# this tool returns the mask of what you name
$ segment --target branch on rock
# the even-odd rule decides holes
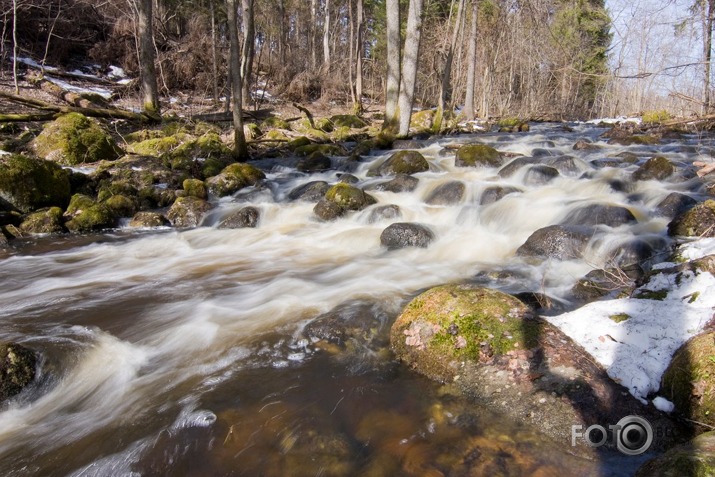
[[[312,113],[306,108],[296,103],[292,103],[293,106],[305,114],[309,122],[311,128],[313,129],[317,129],[315,125]]]

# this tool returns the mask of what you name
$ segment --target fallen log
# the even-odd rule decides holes
[[[38,100],[0,91],[0,97],[16,103],[50,112],[57,113],[53,118],[51,114],[18,114],[0,115],[0,122],[21,121],[45,121],[55,119],[57,115],[77,112],[89,117],[112,119],[124,119],[132,121],[151,123],[161,119],[145,113],[136,113],[116,108],[88,108],[72,106],[58,106]]]

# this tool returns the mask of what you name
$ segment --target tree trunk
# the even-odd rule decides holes
[[[255,52],[255,33],[254,10],[254,0],[242,0],[242,7],[243,39],[241,64],[242,92],[242,96],[244,107],[248,107],[250,103],[251,97],[250,93],[251,77]]]
[[[399,98],[398,102],[399,116],[399,128],[398,137],[408,137],[413,104],[418,62],[421,33],[423,0],[410,0],[407,20],[405,44],[403,52]]]
[[[704,54],[704,114],[709,114],[711,107],[711,70],[712,48],[713,17],[715,14],[715,0],[708,0],[704,8],[706,8],[706,13],[703,50]]]
[[[154,50],[152,20],[152,14],[153,0],[138,0],[137,4],[138,18],[139,58],[142,98],[142,107],[145,114],[160,119],[160,109],[156,75],[154,60]]]
[[[434,126],[435,133],[439,133],[442,128],[444,113],[447,103],[451,97],[451,73],[453,60],[459,32],[460,32],[464,0],[459,0],[456,19],[451,40],[448,46],[444,61],[441,77],[440,90],[438,101],[437,111],[435,115]]]
[[[385,118],[382,129],[396,134],[399,126],[398,107],[400,84],[400,15],[399,0],[386,0],[387,56],[386,86],[385,97]]]
[[[357,0],[357,30],[355,46],[356,59],[355,90],[355,97],[354,110],[355,114],[362,114],[363,110],[362,102],[363,88],[363,52],[364,48],[363,44],[364,30],[364,9],[363,0]]]
[[[216,32],[215,6],[212,1],[210,6],[211,22],[212,53],[212,89],[214,106],[218,107],[219,103],[218,80],[218,54],[217,47],[218,40]]]
[[[317,66],[317,41],[316,39],[317,35],[317,31],[316,27],[318,24],[318,4],[317,0],[311,0],[311,14],[310,37],[310,49],[311,65],[314,70]]]
[[[331,62],[330,53],[329,37],[330,29],[330,0],[325,0],[324,24],[323,45],[323,50],[324,64],[325,71],[328,71]]]
[[[227,16],[230,45],[230,70],[233,113],[234,141],[234,157],[240,161],[244,161],[248,159],[248,152],[246,140],[243,129],[242,106],[241,61],[240,63],[241,50],[239,43],[237,20],[237,0],[227,0],[227,6],[228,12]]]
[[[469,48],[468,57],[468,67],[466,83],[465,103],[463,112],[465,120],[473,120],[475,117],[475,98],[474,94],[476,79],[477,45],[478,11],[478,0],[471,0],[472,4],[472,17],[470,23]]]
[[[13,0],[13,5],[12,9],[13,15],[13,26],[12,30],[13,40],[13,78],[14,84],[15,94],[19,94],[19,90],[17,70],[18,42],[17,44],[17,40],[17,0]]]

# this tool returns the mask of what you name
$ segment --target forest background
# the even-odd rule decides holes
[[[257,109],[275,99],[304,104],[318,101],[349,105],[358,113],[365,108],[383,108],[389,86],[389,4],[399,4],[401,38],[408,37],[408,9],[419,7],[418,47],[405,43],[400,55],[416,58],[415,107],[456,110],[469,117],[516,117],[532,119],[576,119],[661,112],[678,117],[710,113],[712,32],[714,0],[423,0],[121,0],[0,0],[0,74],[3,79],[18,75],[14,57],[30,57],[42,64],[67,67],[91,64],[105,74],[111,66],[120,66],[130,77],[140,77],[142,13],[149,5],[157,89],[163,101],[182,95],[196,105],[218,110],[230,107],[230,19],[235,12],[241,54],[242,102],[244,110]],[[142,82],[128,83],[123,94],[137,96]]]

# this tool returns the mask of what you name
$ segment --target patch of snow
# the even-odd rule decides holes
[[[0,150],[0,156],[7,155],[11,155],[11,153],[3,150]]]
[[[655,407],[659,410],[663,412],[670,413],[675,409],[675,404],[670,401],[660,396],[654,398],[652,402]]]
[[[106,99],[110,99],[113,93],[109,90],[104,88],[96,87],[85,87],[85,88],[74,86],[67,82],[60,79],[51,77],[49,76],[45,76],[45,79],[61,87],[65,90],[81,94],[82,93],[92,93],[97,94],[101,96]]]
[[[111,79],[123,79],[127,78],[127,74],[126,73],[121,67],[113,66],[109,66],[109,71],[107,76]]]
[[[641,117],[630,117],[620,116],[622,117],[610,118],[599,118],[586,121],[586,124],[601,124],[599,123],[608,124],[615,124],[627,122],[633,122],[631,123],[641,124]]]
[[[97,167],[87,166],[78,167],[68,166],[63,166],[62,168],[73,172],[80,173],[87,175],[88,175],[96,171]]]
[[[649,299],[625,298],[594,302],[576,310],[546,319],[586,349],[606,370],[609,376],[627,388],[633,396],[644,402],[646,397],[659,389],[661,376],[667,368],[676,350],[689,339],[699,333],[712,318],[715,305],[715,277],[709,273],[682,273],[677,281],[674,274],[659,273],[638,290],[653,291],[669,289],[663,300]],[[627,315],[628,319],[618,322],[612,319],[614,315]]]
[[[41,69],[42,67],[43,66],[30,58],[21,57],[17,57],[17,61],[26,65],[36,68]],[[58,68],[46,65],[44,67],[45,72],[46,71],[56,71],[59,69]]]
[[[681,245],[678,250],[681,257],[686,260],[693,260],[701,258],[705,256],[715,254],[715,238],[704,238]]]

